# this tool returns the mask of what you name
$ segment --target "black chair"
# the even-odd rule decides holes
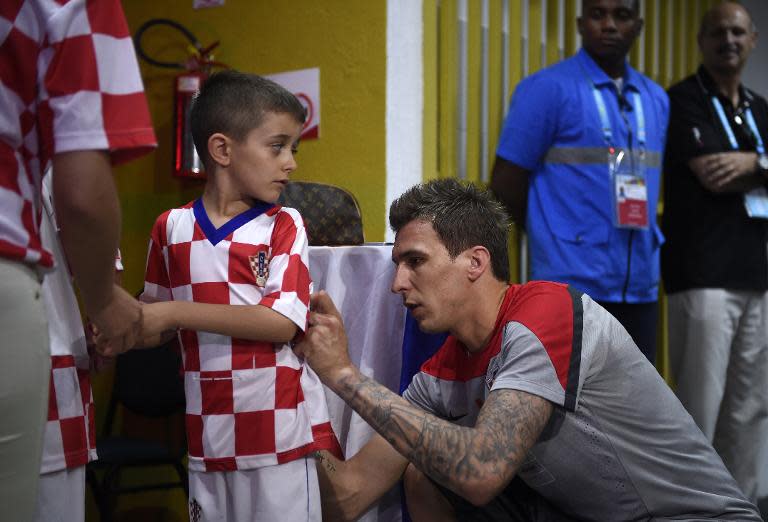
[[[121,494],[136,493],[159,489],[182,488],[188,497],[188,483],[186,467],[183,459],[186,453],[186,442],[183,424],[185,401],[180,355],[176,339],[156,348],[132,350],[118,356],[115,365],[114,385],[105,421],[104,433],[97,440],[98,460],[88,464],[86,475],[99,511],[101,522],[111,521],[117,498]],[[121,482],[121,472],[128,468],[150,468],[169,467],[178,476],[178,480],[168,481],[152,481],[153,475],[148,473],[142,476],[140,483],[127,486]],[[137,424],[161,421],[164,433],[156,438],[129,434],[131,430],[130,420]],[[118,409],[122,409],[123,426],[120,434],[113,433],[113,425]],[[134,427],[134,432],[141,432],[141,427]]]
[[[294,208],[300,212],[304,220],[308,238],[309,244],[313,246],[320,245],[332,246],[349,245],[358,245],[364,242],[362,218],[359,205],[354,195],[345,189],[334,185],[313,182],[299,181],[291,181],[280,196],[278,203],[284,206]]]

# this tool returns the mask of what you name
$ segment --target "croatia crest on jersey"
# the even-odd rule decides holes
[[[264,251],[260,251],[255,255],[249,255],[250,266],[255,278],[256,285],[261,288],[265,287],[269,273],[268,258],[268,253]]]

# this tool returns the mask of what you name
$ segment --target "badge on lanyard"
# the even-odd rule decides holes
[[[269,273],[269,257],[267,252],[261,251],[256,255],[250,255],[249,258],[250,265],[255,277],[256,285],[261,288],[265,288]]]
[[[644,112],[640,94],[635,92],[633,96],[634,105],[633,110],[636,119],[638,148],[633,148],[631,141],[628,149],[614,147],[613,134],[604,99],[599,89],[593,84],[593,94],[600,118],[605,142],[609,145],[607,161],[611,185],[611,197],[614,226],[618,228],[639,229],[647,229],[649,225],[648,192],[646,170],[646,156],[645,152],[646,134]]]
[[[609,154],[609,171],[611,176],[613,189],[612,197],[614,212],[614,225],[620,228],[647,229],[649,223],[648,214],[648,190],[645,175],[644,155],[635,152],[624,150],[614,151]]]

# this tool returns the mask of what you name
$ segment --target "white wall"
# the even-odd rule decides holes
[[[391,203],[408,188],[422,181],[422,158],[423,144],[422,139],[423,117],[423,59],[422,0],[387,0],[387,59],[386,90],[386,169],[385,242],[394,242],[394,233],[389,226],[388,214]]]
[[[742,83],[768,99],[768,0],[743,0],[742,4],[746,6],[752,16],[759,33],[758,45],[751,56],[742,77]],[[758,492],[758,497],[768,497],[768,447],[763,449]]]
[[[757,27],[759,34],[758,46],[753,52],[746,67],[741,81],[748,87],[754,90],[766,98],[768,98],[768,0],[742,0],[742,4],[745,5],[752,15],[754,23]]]

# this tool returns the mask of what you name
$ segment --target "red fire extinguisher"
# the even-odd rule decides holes
[[[134,37],[134,41],[137,53],[142,59],[155,66],[186,70],[175,77],[174,98],[173,171],[174,176],[186,178],[205,178],[204,167],[193,142],[190,121],[190,111],[193,98],[207,78],[212,67],[227,68],[226,64],[214,61],[211,52],[220,42],[215,42],[207,47],[203,47],[194,35],[180,23],[167,19],[151,19],[143,24],[137,31]],[[190,54],[184,62],[164,62],[149,57],[142,48],[141,39],[145,30],[156,25],[167,25],[179,31],[192,43],[189,47]]]

